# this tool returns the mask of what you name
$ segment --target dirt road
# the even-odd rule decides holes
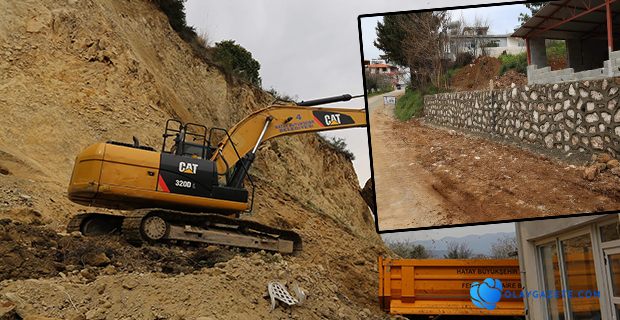
[[[418,120],[402,122],[392,118],[393,110],[389,107],[384,107],[382,99],[369,100],[371,137],[379,223],[379,230],[390,230],[526,218],[620,209],[620,178],[604,171],[595,181],[583,180],[583,167],[565,163],[515,147],[445,129],[431,127]]]

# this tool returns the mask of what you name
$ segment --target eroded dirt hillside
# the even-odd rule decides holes
[[[134,135],[144,144],[160,149],[160,138],[166,119],[173,117],[210,126],[229,127],[251,111],[266,105],[273,97],[249,86],[229,84],[219,70],[194,57],[191,50],[170,27],[166,17],[151,2],[134,0],[64,1],[0,1],[0,183],[0,218],[9,218],[0,225],[0,268],[5,276],[0,284],[0,300],[10,301],[21,316],[34,314],[60,318],[113,319],[196,319],[203,316],[212,319],[255,318],[350,319],[383,317],[376,305],[376,256],[386,252],[375,231],[372,217],[359,194],[358,181],[350,161],[332,150],[312,134],[283,138],[266,143],[259,152],[252,174],[258,182],[254,214],[248,218],[298,231],[304,240],[304,251],[295,257],[230,250],[223,248],[126,248],[120,239],[95,240],[69,235],[59,235],[71,215],[86,208],[70,203],[65,196],[75,155],[85,146],[98,141],[113,140],[129,142]],[[269,312],[269,302],[263,298],[269,280],[296,281],[308,291],[309,297],[303,306]],[[96,263],[85,257],[88,252],[95,252],[100,260]]]

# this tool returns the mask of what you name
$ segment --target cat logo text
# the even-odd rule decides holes
[[[190,174],[196,174],[197,170],[198,164],[189,163],[183,162],[179,162],[179,172]]]
[[[335,113],[333,114],[328,114],[324,116],[324,123],[328,126],[339,125],[341,124],[340,115]]]

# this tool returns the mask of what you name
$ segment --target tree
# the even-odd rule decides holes
[[[490,26],[490,21],[486,18],[476,16],[473,25],[471,26],[476,34],[474,36],[474,54],[473,52],[474,57],[478,57],[478,47],[481,50],[480,55],[484,56],[488,55],[488,50],[486,49],[488,45],[488,40],[476,33],[480,30],[487,30]]]
[[[260,86],[261,84],[261,79],[259,73],[260,67],[260,63],[253,58],[251,53],[241,46],[236,44],[234,40],[225,40],[215,44],[213,58],[219,64],[228,72],[236,75],[250,82],[255,85]]]
[[[526,13],[520,13],[518,20],[522,24],[523,24],[539,11],[539,10],[544,6],[549,2],[540,2],[536,3],[526,3],[525,6],[530,10],[530,14]]]
[[[409,67],[412,73],[412,86],[426,89],[429,85],[442,86],[441,81],[442,75],[445,70],[444,56],[448,38],[449,16],[446,11],[435,11],[431,12],[420,12],[405,14],[385,16],[383,22],[379,22],[376,29],[377,33],[377,39],[373,44],[386,54],[381,57],[398,64]]]
[[[506,236],[499,239],[494,243],[492,244],[491,251],[491,257],[497,259],[514,257],[518,249],[516,239],[515,237]]]
[[[387,246],[396,254],[403,258],[410,259],[426,259],[430,257],[430,254],[423,245],[415,244],[413,242],[405,241],[397,241],[395,242],[387,242]]]
[[[369,70],[365,70],[366,87],[369,92],[387,92],[393,90],[393,86],[392,81],[388,76],[384,74],[372,73],[371,74]]]
[[[444,256],[444,258],[449,259],[468,259],[472,257],[473,256],[473,252],[472,251],[466,243],[450,242],[447,247],[447,252]]]
[[[446,68],[445,51],[449,41],[448,33],[450,18],[449,14],[445,11],[434,11],[409,14],[404,15],[401,24],[406,36],[402,46],[403,52],[407,60],[407,64],[411,69],[416,71],[416,79],[420,87],[426,88],[430,85],[437,87],[443,87],[447,85],[441,81]]]
[[[402,44],[405,39],[405,34],[402,28],[401,20],[403,19],[403,15],[389,15],[383,17],[383,22],[379,21],[376,27],[376,31],[377,37],[373,44],[376,47],[386,53],[380,57],[382,58],[400,65],[407,66],[407,60],[403,54]]]

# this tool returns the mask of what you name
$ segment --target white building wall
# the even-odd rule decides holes
[[[616,214],[589,216],[520,222],[516,222],[516,231],[522,284],[526,290],[543,290],[542,283],[543,274],[540,264],[538,248],[543,243],[564,237],[570,237],[572,233],[580,232],[586,230],[591,234],[593,239],[598,239],[598,223],[610,219],[620,220],[620,215]],[[611,290],[607,285],[606,275],[604,269],[603,253],[600,249],[600,243],[594,240],[593,245],[597,277],[597,289],[601,292],[600,305],[603,319],[612,319],[611,315],[613,307],[610,300]],[[528,320],[543,320],[547,318],[547,307],[545,300],[529,297],[524,300]]]

